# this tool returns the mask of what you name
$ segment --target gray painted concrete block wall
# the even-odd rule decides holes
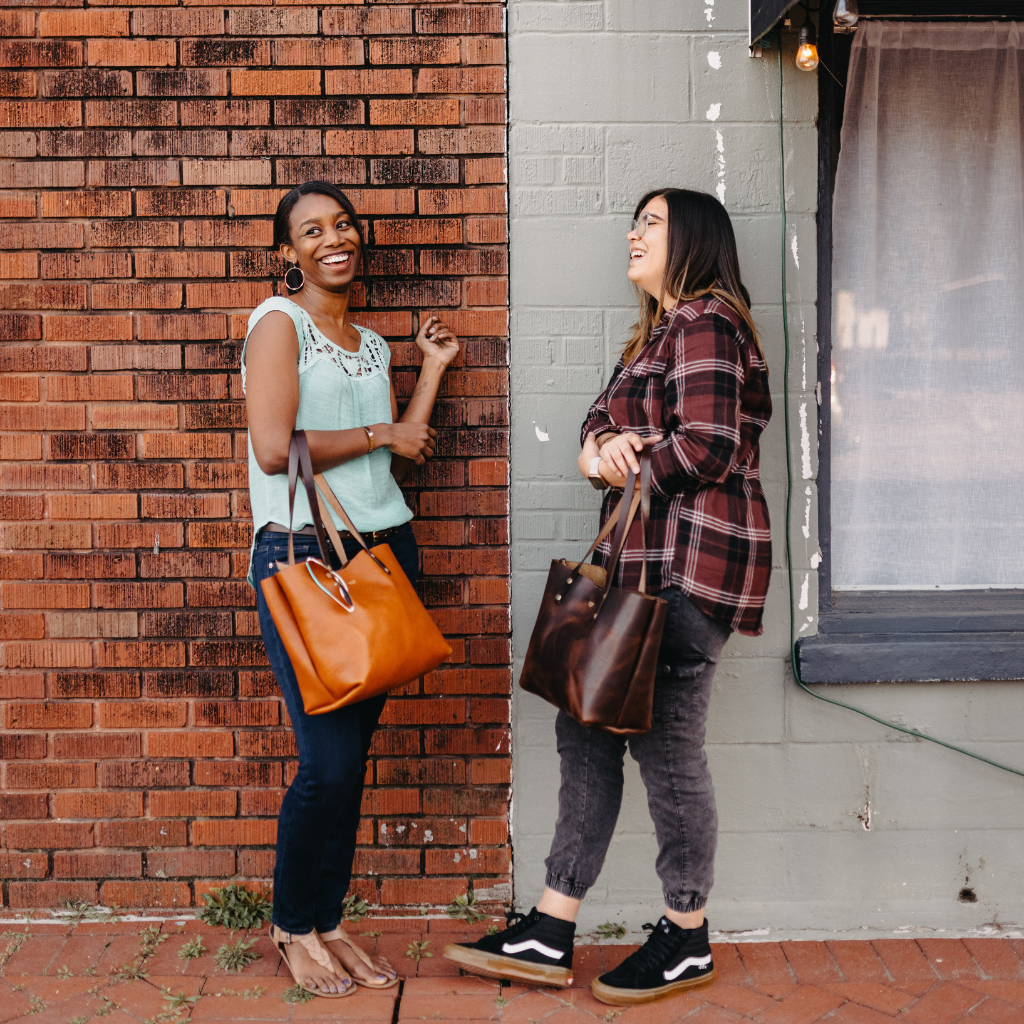
[[[902,929],[969,930],[1024,921],[1019,881],[1024,863],[1024,780],[883,727],[803,694],[788,675],[789,601],[784,539],[786,474],[781,287],[777,52],[748,57],[746,0],[509,0],[512,371],[512,549],[514,649],[519,672],[551,558],[582,554],[597,528],[599,497],[576,473],[579,424],[618,356],[636,307],[626,280],[626,233],[635,201],[649,188],[670,184],[719,193],[734,220],[743,271],[769,356],[775,413],[762,446],[762,476],[773,512],[775,570],[763,637],[732,637],[717,675],[707,746],[719,801],[720,833],[716,884],[707,910],[713,929],[764,937],[891,934]],[[789,227],[785,242],[792,355],[789,382],[795,493],[792,527],[795,614],[804,633],[815,631],[817,542],[815,350],[816,77],[794,67],[795,38],[791,31],[784,43],[784,139]],[[830,694],[1005,761],[1024,766],[1020,683],[846,686]],[[540,893],[557,804],[558,769],[551,708],[517,689],[514,705],[513,831],[516,905],[529,908]],[[613,847],[579,920],[584,932],[607,920],[624,921],[635,932],[661,908],[653,831],[636,767],[628,757],[626,793]],[[977,903],[957,900],[965,887],[975,891]]]

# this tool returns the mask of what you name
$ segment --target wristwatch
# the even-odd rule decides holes
[[[599,466],[602,458],[599,455],[592,458],[589,469],[588,479],[594,488],[602,490],[608,487],[607,483],[601,476],[599,472]]]

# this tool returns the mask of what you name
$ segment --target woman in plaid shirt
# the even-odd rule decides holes
[[[732,225],[722,204],[710,194],[665,188],[642,197],[629,234],[629,277],[640,297],[640,316],[606,389],[593,404],[582,427],[581,473],[598,486],[611,488],[602,511],[602,524],[616,507],[629,469],[639,473],[637,453],[650,446],[652,467],[651,527],[647,555],[647,593],[657,593],[669,603],[656,680],[653,727],[648,733],[628,737],[586,728],[561,711],[555,723],[561,766],[558,821],[548,859],[545,891],[536,908],[505,931],[476,943],[456,959],[472,971],[571,985],[572,942],[579,905],[601,870],[621,806],[625,746],[639,764],[660,848],[656,866],[663,887],[665,910],[646,945],[591,985],[598,1000],[619,1005],[649,1002],[714,979],[714,970],[704,909],[713,880],[718,815],[703,743],[713,676],[723,646],[732,632],[759,635],[772,562],[768,510],[759,479],[759,439],[771,415],[768,374],[740,273]],[[613,585],[637,589],[644,560],[639,519],[630,532]],[[594,558],[604,566],[611,550],[607,539]],[[475,953],[486,953],[486,965],[473,963]]]

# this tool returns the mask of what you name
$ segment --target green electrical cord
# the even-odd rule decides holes
[[[793,567],[790,534],[793,488],[789,401],[790,340],[789,334],[787,288],[787,225],[785,183],[785,162],[783,104],[783,67],[781,37],[781,30],[778,37],[779,92],[780,203],[782,224],[781,250],[782,282],[782,304],[785,351],[784,405],[787,465],[786,547],[789,589],[789,608],[791,665],[794,678],[800,688],[817,699],[854,712],[888,728],[928,741],[978,760],[1024,778],[1024,772],[921,732],[878,717],[865,710],[822,695],[809,688],[801,679],[798,666],[796,647],[796,628],[793,598]]]

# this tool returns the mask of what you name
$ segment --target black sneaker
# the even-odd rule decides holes
[[[561,920],[539,912],[534,907],[529,914],[509,913],[505,930],[485,937],[474,943],[449,944],[444,947],[443,956],[471,973],[502,978],[509,978],[541,984],[562,987],[572,985],[572,958],[575,923]]]
[[[602,1002],[614,1005],[628,1005],[652,1002],[679,991],[707,984],[713,980],[715,972],[708,940],[707,920],[698,928],[684,930],[663,916],[656,925],[644,924],[643,929],[652,932],[645,945],[625,959],[620,966],[592,981],[593,995]]]

